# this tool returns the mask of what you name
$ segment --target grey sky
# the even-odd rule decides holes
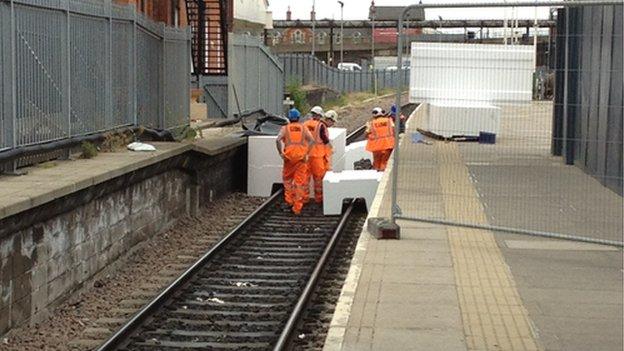
[[[510,17],[512,13],[510,9],[482,9],[453,9],[427,10],[426,15],[427,19],[436,19],[440,16],[445,19],[489,19],[504,18],[506,13]],[[273,19],[284,19],[289,5],[293,14],[293,19],[309,19],[313,0],[269,0],[270,8],[273,12]],[[363,19],[367,18],[370,5],[370,0],[342,0],[345,4],[344,15],[344,19]],[[317,19],[328,18],[340,19],[340,8],[336,0],[316,0]],[[416,3],[419,0],[375,0],[377,6],[404,6]],[[535,14],[534,8],[517,9],[517,18],[522,19],[533,19]],[[545,7],[538,9],[538,18],[547,18],[549,13]],[[424,0],[423,3],[450,2],[459,2],[450,0],[439,1],[433,0]],[[460,0],[463,2],[474,2],[497,1],[499,0]]]

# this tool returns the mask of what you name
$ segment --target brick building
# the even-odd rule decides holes
[[[114,0],[114,2],[122,5],[131,4],[135,4],[138,11],[144,13],[149,17],[157,21],[162,22],[170,26],[183,27],[188,25],[186,6],[186,0]]]

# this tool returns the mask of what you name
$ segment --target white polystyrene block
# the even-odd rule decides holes
[[[372,161],[372,153],[366,150],[366,145],[367,141],[360,141],[349,144],[345,149],[344,166],[345,170],[354,170],[354,163],[363,159],[368,159]]]
[[[411,49],[410,101],[414,103],[444,101],[479,101],[486,102],[509,101],[532,101],[532,77],[534,70],[534,46],[522,45],[508,46],[504,45],[449,43],[433,43],[413,42]]]
[[[346,141],[346,128],[335,128],[333,127],[328,129],[329,133],[330,143],[332,144],[333,152],[333,158],[339,159],[343,157],[345,153]]]
[[[351,170],[340,172],[327,172],[323,181],[323,209],[325,215],[336,215],[341,213],[343,200],[348,199],[363,198],[366,202],[367,208],[370,209],[383,173],[372,170]]]
[[[250,136],[248,139],[248,177],[247,181],[248,195],[253,196],[270,196],[272,188],[275,183],[282,184],[282,173],[283,161],[278,154],[275,141],[277,136]],[[337,170],[342,170],[344,162],[343,160],[345,151],[346,133],[346,129],[342,128],[329,128],[329,132],[330,142],[334,151],[333,158],[339,161]]]
[[[490,105],[468,104],[446,104],[430,103],[422,128],[431,132],[445,137],[460,136],[478,136],[480,132],[486,132],[498,134],[500,129],[501,108]]]

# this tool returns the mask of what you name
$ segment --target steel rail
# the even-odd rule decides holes
[[[107,351],[114,350],[127,340],[129,336],[141,326],[143,322],[159,309],[186,283],[194,276],[196,272],[202,268],[222,250],[227,244],[245,229],[247,225],[278,199],[282,195],[283,189],[275,193],[261,205],[252,213],[191,266],[149,303],[138,312],[112,336],[103,344],[96,351]]]
[[[145,321],[163,306],[184,285],[192,279],[194,275],[212,259],[231,241],[246,229],[247,225],[253,221],[280,197],[283,195],[283,189],[280,189],[256,209],[214,246],[185,271],[180,276],[133,316],[109,338],[100,346],[95,350],[100,351],[105,351],[114,350],[123,345],[133,333],[141,327]],[[315,285],[319,274],[328,256],[327,252],[332,252],[326,248],[321,258],[323,264],[316,266],[313,274],[314,282],[308,282],[304,290],[304,296],[309,296]],[[352,210],[354,201],[352,201],[333,234],[328,246],[332,248],[336,245],[336,233],[341,233]],[[346,137],[348,143],[361,135],[366,126],[361,126]],[[298,302],[296,306],[297,315],[299,315],[305,304]],[[288,320],[287,326],[297,323]]]
[[[307,304],[325,267],[328,262],[333,250],[342,234],[355,205],[355,200],[351,200],[330,240],[315,267],[313,272],[299,298],[286,324],[283,329],[277,342],[273,349],[275,351],[285,350],[289,343],[292,334],[296,329],[301,316],[304,311]]]

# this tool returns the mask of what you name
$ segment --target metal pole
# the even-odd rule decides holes
[[[394,132],[395,138],[395,142],[393,151],[392,174],[391,205],[391,222],[396,225],[396,217],[401,215],[401,211],[398,205],[397,198],[398,167],[399,157],[399,144],[400,122],[400,118],[399,118],[395,118],[395,127]],[[397,112],[396,116],[400,117],[401,99],[403,84],[403,34],[402,30],[404,18],[409,9],[409,7],[404,10],[399,19],[397,31],[398,38],[397,42],[398,46],[397,51],[397,70],[398,74],[396,98],[395,104],[397,108]]]
[[[564,157],[564,162],[568,165],[568,128],[567,128],[569,120],[568,113],[568,99],[569,91],[568,93],[569,75],[568,71],[569,69],[569,58],[570,54],[569,50],[570,32],[569,33],[570,23],[569,8],[565,8],[565,34],[564,65],[563,72],[564,76],[563,89],[563,113],[562,138],[562,154]]]
[[[315,54],[315,24],[316,20],[315,5],[315,0],[313,0],[312,13],[312,44],[311,55],[314,56]]]
[[[375,69],[375,60],[374,62],[375,54],[375,40],[374,36],[375,32],[375,13],[374,2],[371,7],[372,13],[372,23],[371,44],[371,54],[372,70],[373,76],[374,94],[377,95],[377,75]]]
[[[468,228],[489,230],[494,233],[501,232],[512,234],[516,234],[534,236],[564,240],[581,242],[602,245],[624,248],[624,242],[620,241],[594,238],[581,236],[558,233],[540,231],[536,230],[526,230],[507,227],[481,224],[466,223],[439,219],[404,216],[399,215],[396,219],[444,225],[448,225]]]
[[[337,1],[340,5],[341,9],[341,19],[340,36],[341,40],[340,45],[340,63],[343,63],[344,57],[344,47],[343,43],[344,43],[343,39],[344,35],[344,19],[343,15],[344,3],[343,1]]]

